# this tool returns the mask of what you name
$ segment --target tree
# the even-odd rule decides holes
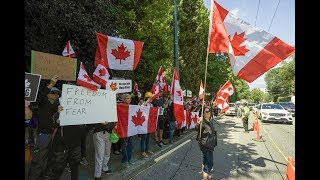
[[[254,88],[250,93],[250,99],[255,103],[259,103],[262,99],[263,101],[264,96],[264,92],[256,88]]]

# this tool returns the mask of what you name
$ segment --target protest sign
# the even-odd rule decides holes
[[[25,73],[25,100],[31,102],[35,102],[37,97],[39,87],[41,78],[41,75],[37,74]]]
[[[33,73],[42,75],[42,79],[51,79],[54,75],[58,75],[59,76],[59,80],[74,81],[76,80],[77,61],[78,60],[73,58],[60,56],[61,55],[56,55],[32,50],[31,55],[31,72]]]
[[[117,122],[117,114],[116,97],[116,93],[112,91],[108,90],[98,89],[98,91],[93,91],[84,87],[65,84],[64,83],[62,87],[61,106],[63,106],[63,111],[60,112],[59,120],[61,126],[70,125],[85,124],[89,124],[105,122]]]
[[[133,92],[132,91],[132,80],[108,80],[106,85],[106,89],[109,90],[113,91],[117,93]]]

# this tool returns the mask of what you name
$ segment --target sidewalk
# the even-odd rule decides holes
[[[214,179],[225,179],[232,180],[253,179],[257,180],[268,179],[276,180],[285,179],[285,174],[286,164],[274,161],[266,144],[270,140],[260,131],[262,138],[267,142],[258,142],[251,139],[256,138],[256,131],[251,131],[248,133],[244,133],[242,122],[242,120],[232,116],[224,116],[218,119],[219,125],[215,123],[215,127],[218,133],[218,145],[215,149],[214,154],[214,162],[213,171]],[[155,145],[155,141],[151,138],[150,150],[155,153],[147,158],[142,158],[140,155],[140,141],[137,136],[134,136],[133,141],[133,154],[132,159],[135,164],[125,167],[121,163],[121,155],[116,155],[112,153],[109,161],[110,169],[114,172],[111,174],[102,174],[103,179],[128,179],[142,170],[147,168],[153,164],[156,158],[169,151],[189,139],[195,139],[196,133],[192,128],[191,130],[187,130],[179,137],[175,136],[175,140],[174,144],[167,145],[161,148]],[[94,149],[92,139],[92,134],[90,133],[87,138],[87,159],[89,163],[89,166],[80,165],[80,180],[94,180]],[[70,174],[65,170],[60,180],[70,180]],[[249,129],[252,128],[253,122],[253,118],[251,113],[249,120]]]

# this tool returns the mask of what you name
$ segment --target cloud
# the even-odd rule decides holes
[[[261,76],[251,83],[248,83],[249,87],[249,90],[251,90],[255,88],[266,88],[266,82],[264,80],[265,74]]]

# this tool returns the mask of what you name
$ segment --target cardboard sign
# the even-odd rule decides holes
[[[54,75],[58,75],[59,76],[59,80],[74,81],[76,80],[77,60],[77,59],[46,53],[41,52],[32,50],[31,55],[31,72],[33,73],[42,75],[42,79],[51,79]]]
[[[133,92],[132,91],[132,80],[108,80],[106,85],[106,89],[109,90],[113,91],[117,93]]]
[[[37,97],[39,87],[41,78],[41,75],[37,74],[25,73],[25,100],[31,102],[35,102]]]
[[[60,112],[59,120],[61,126],[72,125],[86,124],[101,123],[106,121],[109,122],[117,122],[118,118],[117,117],[116,94],[115,92],[108,90],[98,89],[98,91],[93,91],[84,87],[65,84],[63,84],[62,89],[62,93],[60,105],[63,106],[63,111]]]

